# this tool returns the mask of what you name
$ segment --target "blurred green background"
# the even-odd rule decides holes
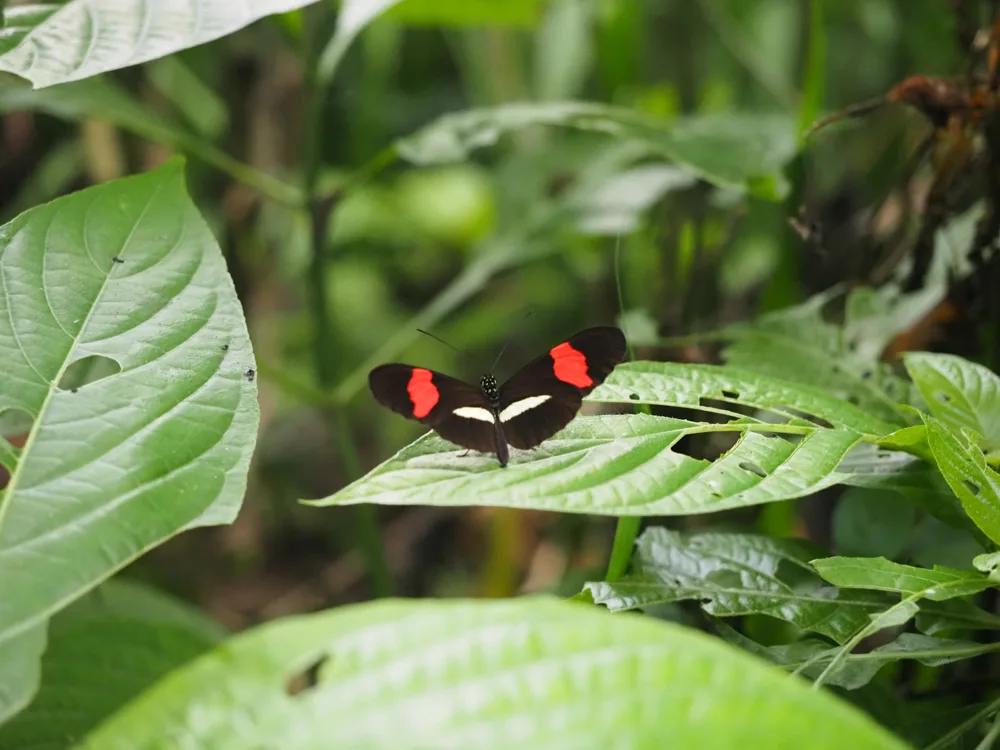
[[[300,506],[297,498],[327,496],[419,435],[422,428],[376,406],[364,382],[388,340],[404,344],[392,358],[476,379],[510,335],[499,378],[581,327],[619,321],[642,356],[711,362],[714,345],[692,335],[792,304],[840,282],[864,282],[904,242],[905,195],[930,179],[907,168],[929,126],[917,112],[891,106],[799,141],[803,128],[824,113],[882,94],[908,75],[961,75],[967,55],[957,42],[955,10],[947,0],[549,0],[454,2],[455,23],[417,23],[419,13],[385,15],[365,30],[343,60],[322,118],[317,181],[328,194],[340,195],[327,230],[328,257],[318,265],[311,256],[308,217],[271,201],[193,157],[188,162],[189,188],[223,248],[247,317],[259,364],[262,424],[245,506],[235,525],[186,533],[141,559],[128,573],[197,602],[230,628],[385,593],[421,596],[507,596],[530,590],[576,594],[582,581],[603,575],[613,533],[613,520],[483,508],[319,509]],[[334,15],[305,11],[269,18],[217,42],[108,76],[152,115],[175,118],[230,156],[298,183],[309,156],[302,151],[304,36],[329,36]],[[788,154],[786,196],[770,201],[699,182],[689,172],[630,144],[575,130],[536,128],[515,131],[468,161],[429,168],[383,163],[386,147],[446,113],[513,102],[574,100],[615,104],[666,122],[694,114],[724,133],[769,124],[773,143]],[[30,110],[0,96],[0,220],[68,191],[150,168],[171,152],[104,119],[57,116],[68,98],[55,86]],[[712,518],[797,534],[796,505]],[[824,228],[822,250],[803,240],[788,223],[802,208]],[[381,536],[386,570],[369,575],[373,520]],[[420,324],[472,355],[466,359],[415,331]],[[989,11],[987,2],[967,4],[978,24]],[[317,351],[317,325],[328,325],[328,345]]]

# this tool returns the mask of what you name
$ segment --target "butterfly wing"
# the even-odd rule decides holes
[[[483,452],[494,452],[495,447],[493,414],[488,401],[480,389],[458,380],[434,371],[402,364],[386,364],[373,369],[369,375],[369,387],[378,402],[404,417],[425,424],[446,440],[462,447]]]
[[[616,327],[597,327],[582,331],[556,346],[515,373],[500,389],[500,416],[502,428],[509,444],[520,449],[533,448],[566,426],[578,412],[583,398],[604,381],[617,364],[625,358],[626,346],[624,334]]]

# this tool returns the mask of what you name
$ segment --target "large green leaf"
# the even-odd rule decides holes
[[[16,74],[41,87],[77,80],[151,60],[225,36],[267,15],[284,12],[311,4],[314,0],[253,0],[235,3],[230,0],[193,0],[181,3],[171,3],[160,0],[70,0],[60,5],[49,4],[42,12],[31,6],[25,11],[14,8],[6,10],[3,34],[0,38],[0,70]]]
[[[818,693],[712,637],[674,625],[645,618],[613,616],[591,608],[544,598],[494,602],[381,602],[289,619],[255,629],[165,678],[91,735],[82,747],[103,750],[157,748],[168,746],[247,748],[286,747],[302,750],[334,747],[411,749],[616,747],[624,749],[661,748],[667,736],[672,747],[763,748],[794,750],[902,748],[906,745],[859,711],[828,694]],[[287,688],[290,679],[319,662],[314,685],[292,695]]]
[[[906,595],[919,595],[935,601],[939,601],[978,593],[991,586],[991,581],[979,571],[954,569],[941,566],[928,569],[896,563],[881,557],[871,558],[832,557],[810,561],[812,565],[824,579],[840,587],[896,592]]]
[[[780,170],[796,151],[794,124],[788,117],[744,114],[726,114],[685,118],[664,122],[646,118],[633,110],[590,102],[569,101],[540,103],[518,103],[445,115],[417,132],[397,142],[397,149],[404,158],[415,164],[424,165],[463,160],[474,150],[495,144],[503,134],[538,125],[556,126],[602,133],[613,137],[643,144],[651,154],[658,154],[684,166],[703,179],[718,186],[751,191],[756,196],[779,201],[787,193],[788,185]]]
[[[201,612],[152,589],[127,581],[111,580],[54,617],[49,630],[49,644],[42,661],[42,687],[29,707],[0,729],[0,748],[29,748],[36,750],[60,750],[84,735],[165,674],[219,644],[225,636],[225,631]]]
[[[305,502],[315,505],[370,503],[401,505],[489,505],[608,515],[673,515],[709,512],[801,497],[841,481],[835,466],[861,436],[846,430],[811,429],[798,442],[752,432],[743,424],[722,425],[638,414],[579,418],[555,436],[531,452],[513,451],[508,467],[500,467],[493,455],[463,455],[461,450],[433,434],[422,437],[365,476],[326,499]],[[693,458],[670,450],[685,435],[721,431],[737,432],[737,445],[714,462]]]
[[[38,688],[41,675],[40,659],[46,645],[46,629],[43,623],[17,633],[0,642],[0,725],[26,706]],[[0,748],[4,746],[0,734]]]
[[[639,361],[619,365],[611,374],[605,383],[593,391],[588,398],[592,401],[677,406],[706,409],[743,406],[770,412],[766,421],[784,421],[840,427],[869,435],[880,436],[894,432],[895,426],[847,402],[832,396],[818,388],[738,368],[665,362]],[[802,415],[819,419],[814,422],[801,420]],[[763,418],[754,421],[763,423]]]
[[[968,429],[981,438],[982,445],[988,450],[1000,449],[1000,377],[987,368],[954,355],[920,352],[910,352],[904,355],[904,361],[908,372],[919,388],[932,414],[954,430]]]
[[[1000,474],[987,465],[985,457],[980,449],[954,433],[936,419],[927,416],[927,438],[934,457],[942,474],[972,520],[995,543],[1000,544]]]
[[[240,508],[258,421],[255,384],[243,374],[255,365],[245,322],[219,247],[185,191],[182,160],[173,160],[155,171],[85,190],[31,210],[0,228],[0,359],[5,365],[0,383],[0,413],[15,409],[34,418],[30,436],[0,497],[0,642],[31,628],[152,547],[187,527],[230,522]],[[108,376],[72,385],[88,363]]]
[[[646,530],[638,539],[633,573],[613,583],[599,582],[586,584],[595,601],[616,611],[633,609],[663,603],[690,600],[699,601],[706,612],[720,617],[763,614],[790,622],[804,630],[818,632],[842,643],[866,623],[871,615],[885,609],[892,601],[881,594],[840,591],[824,583],[808,565],[817,550],[803,541],[735,533],[700,533],[687,535],[654,526]]]

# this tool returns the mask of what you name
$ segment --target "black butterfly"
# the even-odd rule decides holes
[[[500,387],[491,373],[485,374],[477,387],[434,371],[402,364],[384,364],[369,373],[369,387],[379,403],[406,417],[427,425],[445,439],[462,447],[483,452],[495,452],[502,467],[509,461],[508,444],[519,449],[531,449],[552,436],[572,420],[580,408],[583,398],[602,382],[625,356],[626,342],[623,332],[614,327],[595,327],[576,334],[522,368]]]

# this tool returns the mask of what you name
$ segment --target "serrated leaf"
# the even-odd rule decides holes
[[[861,437],[844,430],[815,429],[796,442],[746,431],[744,425],[721,425],[639,414],[577,418],[561,432],[531,451],[512,450],[510,464],[501,468],[493,455],[460,455],[465,452],[431,433],[419,439],[362,478],[327,498],[302,502],[318,506],[367,503],[398,505],[488,505],[607,515],[673,515],[710,512],[800,497],[838,483],[837,462]],[[718,431],[741,433],[735,447],[713,462],[674,452],[670,448],[685,435]]]
[[[225,36],[267,15],[285,12],[311,4],[315,0],[246,0],[237,4],[227,0],[194,0],[190,2],[174,3],[155,0],[69,0],[53,9],[51,4],[45,6],[45,12],[17,13],[12,9],[6,11],[4,34],[0,39],[0,70],[22,76],[38,88],[82,79],[154,59]]]
[[[867,624],[870,616],[887,608],[892,602],[888,597],[864,592],[846,592],[827,585],[808,566],[816,551],[812,545],[796,540],[735,533],[702,533],[686,535],[654,526],[646,530],[639,538],[633,564],[636,571],[613,583],[597,582],[586,584],[596,602],[617,611],[676,601],[699,600],[707,613],[721,617],[763,614],[792,623],[801,629],[820,633],[842,643]]]
[[[0,361],[4,361],[4,378],[0,380],[0,412],[19,409],[35,418],[30,436],[0,503],[0,641],[35,626],[142,553],[185,528],[230,522],[240,508],[258,421],[255,384],[243,376],[255,364],[242,311],[217,244],[185,191],[182,160],[173,160],[153,171],[85,190],[32,209],[0,229]],[[80,362],[92,357],[120,366],[120,371],[73,388],[62,382]]]
[[[960,570],[938,566],[928,569],[896,563],[881,557],[869,558],[832,557],[810,561],[812,565],[824,579],[839,587],[897,592],[906,595],[918,595],[937,601],[979,593],[992,585],[987,577],[975,570]]]
[[[409,749],[614,747],[623,749],[658,748],[666,735],[676,747],[734,748],[763,745],[777,750],[838,748],[903,750],[904,744],[857,709],[825,693],[819,693],[709,636],[649,618],[616,617],[589,607],[541,598],[491,602],[426,602],[386,601],[284,620],[251,630],[161,681],[90,736],[83,747],[104,750],[157,748],[182,742],[194,747],[292,747],[300,749],[342,747]],[[285,687],[290,677],[320,660],[315,686],[291,696]]]
[[[919,388],[932,414],[954,430],[969,429],[982,438],[982,446],[988,450],[1000,448],[1000,378],[988,368],[954,355],[923,352],[909,352],[904,355],[904,362],[911,377]]]
[[[46,647],[46,627],[43,623],[17,633],[0,642],[0,725],[22,710],[29,702],[37,691],[41,676],[40,658]]]
[[[35,750],[59,750],[76,741],[168,672],[221,643],[226,631],[199,611],[160,592],[132,582],[111,580],[51,619],[49,645],[42,660],[43,685],[29,707],[0,729],[0,748],[31,748]]]
[[[421,166],[465,160],[474,150],[493,145],[505,134],[540,125],[563,127],[606,134],[615,138],[645,144],[651,151],[687,168],[698,177],[718,186],[746,190],[767,200],[780,200],[787,193],[788,185],[780,170],[796,151],[794,123],[785,116],[719,115],[684,118],[669,122],[653,120],[629,109],[582,101],[536,103],[514,103],[493,108],[475,109],[446,115],[396,143],[398,152],[410,162]]]
[[[752,407],[770,412],[775,421],[788,421],[844,428],[868,435],[880,436],[893,432],[896,427],[847,402],[829,395],[820,389],[742,369],[724,366],[643,361],[620,364],[604,383],[591,393],[587,400],[621,403],[631,403],[711,409],[704,400]],[[818,422],[804,421],[800,415],[819,418]]]
[[[932,417],[926,417],[928,441],[940,471],[972,520],[995,543],[1000,543],[1000,475],[987,465],[985,457],[981,450],[958,437],[940,422]]]

